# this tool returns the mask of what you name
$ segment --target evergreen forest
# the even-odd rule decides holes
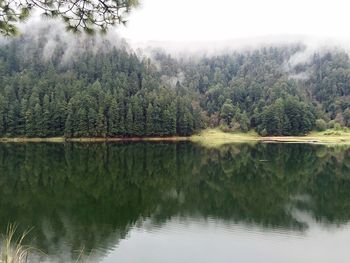
[[[308,48],[302,44],[275,45],[203,55],[173,56],[162,50],[154,49],[147,53],[132,49],[122,41],[117,45],[108,40],[98,41],[93,37],[77,38],[71,43],[63,40],[57,36],[53,39],[47,32],[51,29],[47,28],[34,37],[28,33],[12,39],[2,39],[0,45],[0,137],[26,136],[31,137],[125,137],[158,136],[188,136],[208,127],[219,127],[225,131],[244,131],[255,130],[261,135],[303,135],[313,130],[322,130],[332,128],[350,127],[350,57],[344,50],[337,48],[316,50],[303,59],[299,59]]]

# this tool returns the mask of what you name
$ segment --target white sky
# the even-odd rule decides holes
[[[305,36],[350,39],[350,0],[140,0],[142,5],[129,16],[129,22],[127,28],[119,28],[118,32],[123,36],[133,42],[166,41],[186,42],[191,41],[216,41],[269,36],[289,36],[300,35]]]

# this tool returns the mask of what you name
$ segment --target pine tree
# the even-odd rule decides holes
[[[175,135],[176,133],[176,108],[174,103],[171,103],[171,105],[167,107],[164,111],[163,116],[163,123],[164,121],[163,130],[163,135]]]
[[[50,107],[49,96],[46,94],[44,97],[43,101],[43,105],[42,110],[43,111],[42,116],[42,136],[49,136],[51,135],[50,130],[51,132],[51,122],[52,118],[50,112]]]
[[[35,134],[40,137],[41,137],[45,136],[43,128],[44,127],[43,123],[42,114],[42,109],[39,103],[37,103],[34,108],[33,117],[35,127],[34,128],[34,134]]]
[[[247,132],[249,130],[250,122],[249,124],[249,119],[246,112],[243,112],[243,114],[241,114],[240,119],[240,128],[243,132]]]
[[[77,119],[76,117],[77,122],[77,126],[75,130],[74,131],[74,136],[81,137],[85,137],[90,135],[88,128],[88,119],[86,111],[84,108],[80,108],[77,112]]]
[[[66,118],[64,134],[67,137],[73,137],[74,135],[74,127],[75,119],[73,113],[72,105],[70,102],[68,105],[67,114],[67,118]]]
[[[113,99],[112,98],[110,109],[109,107],[108,116],[108,136],[114,136],[118,135],[119,132],[118,125],[120,125],[119,121],[120,119],[117,100]]]
[[[146,134],[149,135],[155,135],[154,126],[154,111],[153,107],[151,103],[150,102],[147,108],[146,117]]]
[[[93,108],[89,108],[88,110],[88,114],[87,131],[88,131],[86,135],[95,137],[96,136],[101,136],[99,126],[99,116],[95,109]]]
[[[107,122],[106,117],[104,113],[104,108],[102,107],[100,107],[98,113],[98,118],[97,135],[99,136],[106,137],[107,133]]]
[[[132,132],[134,135],[141,136],[145,133],[145,117],[143,111],[141,99],[137,96],[134,96],[132,100],[132,107],[134,116],[132,128]]]
[[[126,129],[125,133],[128,135],[136,135],[133,132],[133,116],[132,109],[133,108],[129,107],[127,113],[125,125]]]
[[[5,101],[4,97],[0,95],[0,136],[1,136],[5,135],[6,129],[4,117],[5,109]]]
[[[224,120],[227,125],[229,125],[235,113],[234,108],[232,104],[231,100],[226,100],[222,107],[221,108],[220,117]]]

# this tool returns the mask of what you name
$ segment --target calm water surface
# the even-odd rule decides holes
[[[8,222],[17,222],[20,231],[30,227],[35,227],[26,241],[46,253],[32,256],[31,262],[74,262],[82,250],[84,262],[138,262],[142,263],[173,262],[279,262],[349,262],[350,252],[350,148],[297,144],[238,144],[224,146],[218,149],[207,149],[191,143],[126,143],[122,144],[0,144],[0,231],[4,234]]]

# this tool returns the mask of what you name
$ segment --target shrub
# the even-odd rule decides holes
[[[322,131],[326,130],[327,126],[326,122],[322,119],[317,119],[315,123],[316,128],[318,131]]]
[[[335,125],[336,122],[334,120],[330,120],[332,121],[329,121],[327,126],[328,126],[329,129],[333,129]]]
[[[335,123],[334,128],[334,129],[338,131],[341,130],[341,125],[339,123]]]
[[[263,129],[260,134],[262,136],[267,136],[267,132],[266,129]]]

